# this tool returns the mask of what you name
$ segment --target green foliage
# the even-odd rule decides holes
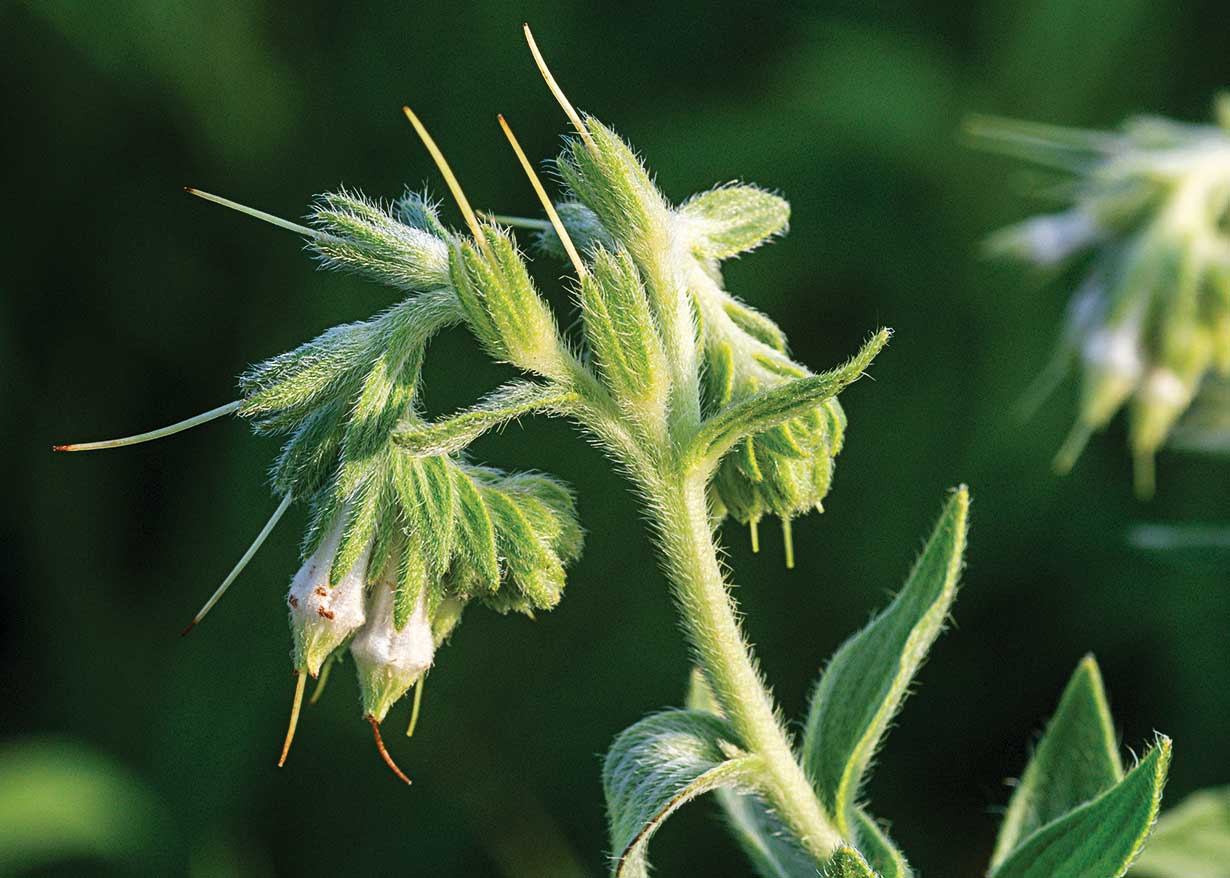
[[[1155,819],[1170,760],[1171,746],[1169,739],[1162,736],[1140,762],[1117,784],[1099,796],[1040,828],[1022,840],[990,874],[991,878],[1119,878],[1142,848]]]
[[[613,857],[612,874],[624,878],[642,878],[648,874],[647,848],[650,838],[673,812],[698,795],[723,787],[749,787],[756,772],[758,757],[742,752],[737,735],[725,720],[708,713],[688,710],[672,710],[652,715],[630,726],[616,738],[606,756],[603,769],[603,785],[607,804]]]
[[[1230,788],[1223,787],[1201,791],[1190,795],[1177,806],[1162,815],[1150,837],[1148,846],[1132,866],[1129,874],[1135,878],[1225,878],[1230,872]]]
[[[823,803],[848,839],[854,836],[856,802],[872,757],[927,652],[945,624],[956,591],[965,546],[969,505],[969,492],[960,487],[949,500],[932,535],[901,592],[885,610],[837,651],[825,670],[813,695],[803,742],[803,764]]]
[[[1060,699],[1058,708],[1014,792],[1001,826],[991,864],[993,870],[1029,835],[1110,788],[1122,778],[1123,772],[1108,706],[1097,664],[1092,657],[1086,657],[1080,664]]]

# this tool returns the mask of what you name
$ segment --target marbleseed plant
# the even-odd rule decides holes
[[[862,375],[890,337],[881,329],[844,365],[816,374],[792,358],[782,329],[724,286],[721,262],[759,246],[786,230],[789,206],[778,196],[748,185],[726,185],[672,205],[630,147],[606,125],[573,109],[547,69],[526,27],[531,54],[575,131],[554,164],[566,192],[553,202],[502,117],[499,122],[542,202],[546,221],[476,214],[429,133],[409,108],[404,111],[438,166],[466,223],[463,231],[449,227],[427,195],[410,192],[384,203],[344,189],[318,197],[302,226],[193,189],[189,191],[301,234],[324,268],[356,273],[401,291],[402,299],[369,320],[336,327],[293,350],[252,367],[240,378],[240,400],[169,427],[125,439],[58,447],[69,452],[140,443],[234,413],[284,444],[269,473],[278,508],[253,545],[188,627],[199,622],[223,594],[293,502],[310,511],[301,564],[287,593],[297,685],[281,765],[292,740],[307,678],[319,678],[316,698],[333,664],[348,651],[357,670],[362,711],[388,764],[404,779],[380,740],[380,724],[413,687],[417,699],[437,652],[471,605],[530,615],[556,606],[584,541],[573,494],[548,474],[506,472],[471,460],[466,449],[480,435],[525,415],[542,414],[570,419],[608,454],[642,500],[696,663],[686,707],[649,715],[619,734],[606,757],[603,778],[610,823],[612,875],[646,876],[648,840],[676,809],[704,792],[714,792],[733,834],[760,875],[905,878],[912,870],[862,793],[874,756],[926,653],[948,619],[962,567],[970,502],[965,486],[953,490],[904,587],[881,613],[837,650],[821,674],[798,742],[789,734],[743,635],[717,547],[716,530],[727,516],[752,529],[770,515],[784,527],[789,565],[791,520],[822,505],[847,426],[837,393]],[[1009,803],[989,871],[996,878],[1116,878],[1138,855],[1155,820],[1172,748],[1162,735],[1131,767],[1122,765],[1095,662],[1083,659]],[[429,422],[420,409],[421,370],[432,336],[455,325],[471,331],[487,354],[525,373],[452,417]],[[577,274],[571,290],[581,316],[579,339],[567,336],[530,278],[513,227],[529,228],[541,253],[566,258]]]

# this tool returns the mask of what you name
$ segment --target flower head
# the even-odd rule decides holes
[[[1212,372],[1230,377],[1230,95],[1219,99],[1219,125],[1182,124],[1155,117],[1132,118],[1116,132],[1083,131],[995,119],[978,119],[970,125],[971,132],[989,146],[1043,166],[1065,179],[1047,191],[1065,203],[1064,210],[1032,218],[992,235],[987,250],[1043,268],[1071,269],[1084,274],[1051,374],[1073,367],[1081,374],[1081,402],[1076,425],[1055,460],[1058,470],[1070,469],[1091,433],[1103,428],[1121,408],[1127,406],[1138,493],[1148,495],[1153,489],[1153,458]]]

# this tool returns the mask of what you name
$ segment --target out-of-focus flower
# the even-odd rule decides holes
[[[1153,459],[1210,374],[1230,375],[1230,95],[1218,98],[1218,125],[1183,124],[1156,117],[1133,117],[1116,132],[1084,131],[999,119],[973,118],[967,128],[980,144],[1042,166],[1062,178],[1043,191],[1066,205],[1063,211],[1035,217],[997,232],[988,239],[987,251],[1040,267],[1083,274],[1050,376],[1075,368],[1081,375],[1081,402],[1076,424],[1056,457],[1057,470],[1070,470],[1091,434],[1101,429],[1126,405],[1138,493],[1147,497],[1154,490]]]

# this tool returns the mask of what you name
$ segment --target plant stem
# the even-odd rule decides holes
[[[760,755],[765,766],[764,795],[819,865],[825,865],[843,839],[824,812],[795,755],[785,730],[778,719],[774,702],[759,673],[754,658],[737,622],[736,606],[721,572],[708,511],[704,473],[688,473],[662,479],[649,493],[662,512],[660,542],[666,556],[684,626],[702,668],[721,709],[750,752]]]

